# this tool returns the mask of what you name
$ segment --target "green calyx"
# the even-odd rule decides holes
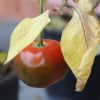
[[[42,46],[41,44],[39,47],[38,42],[35,43],[33,43],[32,47],[37,48],[42,48],[47,45],[44,41]]]

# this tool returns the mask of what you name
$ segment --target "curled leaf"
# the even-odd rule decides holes
[[[49,11],[46,11],[46,12],[39,16],[35,18],[27,18],[21,21],[17,26],[13,32],[11,36],[10,42],[10,46],[6,62],[4,63],[7,63],[13,59],[19,52],[31,43],[38,37],[41,32],[50,21],[49,15]]]
[[[98,46],[96,45],[92,46],[91,46],[86,52],[83,56],[81,61],[80,66],[78,70],[77,78],[76,91],[82,91],[82,90],[84,87],[87,81],[87,79],[90,75],[92,67],[92,65],[94,61],[94,59],[96,55],[98,48]]]
[[[61,43],[61,49],[65,60],[69,66],[75,76],[77,80],[76,87],[76,91],[78,91],[78,92],[83,90],[91,73],[92,67],[93,62],[97,52],[98,46],[100,43],[100,22],[96,19],[96,15],[93,12],[93,6],[91,0],[78,0],[76,9],[75,7],[74,10],[74,14],[71,20],[67,25],[64,30],[62,34]]]

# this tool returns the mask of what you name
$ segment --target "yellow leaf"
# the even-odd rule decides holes
[[[74,14],[71,20],[67,25],[64,30],[62,34],[61,43],[61,49],[65,60],[69,66],[75,76],[77,80],[76,87],[76,91],[78,91],[78,92],[83,90],[88,79],[90,75],[92,67],[93,62],[97,52],[98,46],[100,43],[100,22],[96,19],[96,15],[93,12],[93,5],[91,1],[92,0],[78,0],[77,5],[79,5],[75,8],[74,9]]]
[[[49,15],[49,11],[46,11],[46,12],[39,16],[35,18],[27,18],[20,22],[18,26],[16,27],[11,36],[10,45],[10,46],[6,62],[5,63],[5,64],[12,60],[16,55],[18,55],[19,52],[31,43],[38,37],[41,32],[50,21]]]
[[[77,78],[76,91],[83,91],[80,89],[83,89],[87,81],[87,79],[90,75],[92,67],[92,65],[94,61],[94,59],[96,55],[98,48],[98,46],[96,45],[94,45],[90,47],[83,56],[79,67],[78,69]]]

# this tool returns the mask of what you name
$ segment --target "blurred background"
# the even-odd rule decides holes
[[[98,70],[100,70],[98,67],[100,57],[98,56],[93,66],[97,66],[93,71],[92,78],[90,78],[89,82],[89,86],[86,87],[86,91],[85,89],[81,94],[75,93],[74,89],[75,79],[70,70],[68,74],[68,75],[65,79],[58,83],[46,89],[32,88],[27,86],[22,82],[18,80],[16,76],[14,71],[10,72],[8,69],[6,74],[4,74],[0,75],[0,100],[100,100],[99,94],[100,92],[100,79],[98,76],[100,75]],[[0,0],[0,50],[7,52],[9,47],[9,43],[11,34],[13,30],[16,26],[23,18],[30,17],[37,17],[35,16],[39,15],[39,0]],[[63,11],[63,14],[65,15],[61,15],[57,16],[52,14],[52,21],[51,25],[46,28],[46,30],[44,30],[44,38],[52,38],[58,40],[60,40],[60,38],[62,30],[69,20],[71,19],[72,15],[72,9],[68,9],[66,7]],[[51,10],[55,9],[55,8],[59,7],[63,4],[62,0],[44,0],[44,10],[50,9]],[[95,10],[97,17],[100,18],[100,5],[98,5],[98,6]],[[10,66],[14,67],[10,64],[9,66]],[[96,70],[96,74],[95,72]]]

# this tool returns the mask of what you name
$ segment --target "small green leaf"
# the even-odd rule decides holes
[[[4,64],[5,64],[12,60],[15,56],[19,54],[20,51],[26,47],[31,43],[38,37],[41,32],[50,21],[49,15],[49,11],[46,11],[46,12],[39,16],[35,18],[27,18],[21,21],[17,27],[16,27],[11,36],[10,45],[10,47],[8,53],[7,59]]]
[[[0,65],[1,65],[5,62],[7,55],[5,52],[0,51]]]

